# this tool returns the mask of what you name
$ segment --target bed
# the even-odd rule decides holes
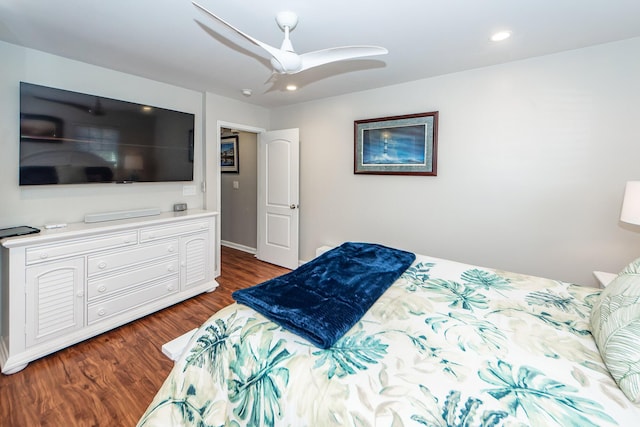
[[[631,426],[640,423],[638,392],[638,304],[638,273],[639,261],[626,268],[606,290],[460,263],[416,254],[408,267],[384,289],[344,333],[324,345],[274,321],[249,306],[237,302],[216,313],[200,327],[137,425],[142,426],[602,426]],[[362,264],[353,256],[342,258],[340,266]],[[622,321],[615,323],[617,309],[623,308]],[[327,253],[332,254],[353,242],[348,242]]]

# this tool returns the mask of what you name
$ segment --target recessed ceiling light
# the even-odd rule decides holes
[[[252,95],[252,90],[250,89],[242,89],[241,92],[243,95],[248,97]]]
[[[286,89],[289,91],[295,91],[297,90],[297,86],[294,84],[290,84],[286,86]]]
[[[510,38],[512,33],[509,31],[501,31],[494,33],[490,38],[490,40],[496,42],[505,40],[509,38]]]

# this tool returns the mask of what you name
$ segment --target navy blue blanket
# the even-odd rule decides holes
[[[304,264],[291,272],[250,288],[235,291],[232,295],[237,302],[249,306],[284,328],[299,335],[321,348],[329,348],[354,325],[386,290],[415,260],[415,254],[375,244],[347,242]]]

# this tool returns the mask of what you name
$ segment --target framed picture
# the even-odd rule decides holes
[[[222,137],[221,140],[220,157],[221,172],[226,172],[239,173],[239,161],[238,142],[238,138],[237,134],[232,136]]]
[[[25,141],[44,142],[61,142],[63,137],[63,121],[59,118],[47,115],[31,114],[20,114],[20,138]]]
[[[438,112],[431,112],[354,121],[354,174],[417,175],[437,176],[437,142]]]

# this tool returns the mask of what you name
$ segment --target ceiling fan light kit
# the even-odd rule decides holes
[[[205,8],[196,2],[191,2],[199,9],[251,42],[267,51],[271,56],[271,64],[275,73],[282,74],[294,74],[315,67],[334,62],[353,59],[368,56],[387,54],[388,50],[382,47],[374,46],[347,46],[331,48],[300,54],[296,54],[290,39],[290,32],[298,25],[298,16],[294,12],[286,11],[278,13],[275,21],[284,33],[284,39],[279,49],[258,40],[240,30]]]

